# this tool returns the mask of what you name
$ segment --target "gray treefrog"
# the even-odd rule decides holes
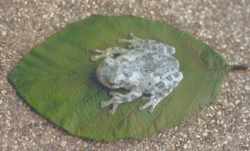
[[[130,91],[129,93],[125,94],[120,94],[120,93],[111,91],[110,94],[112,97],[110,100],[101,102],[101,108],[112,105],[112,109],[108,112],[113,115],[118,105],[122,103],[130,102],[144,95],[148,96],[143,98],[149,101],[144,105],[138,108],[142,110],[150,106],[149,112],[152,112],[159,102],[169,94],[180,82],[183,78],[183,74],[179,70],[179,63],[177,59],[172,56],[175,52],[175,48],[171,46],[164,44],[154,40],[146,39],[140,39],[136,37],[131,33],[130,35],[131,39],[119,39],[118,42],[128,44],[127,48],[116,47],[112,47],[108,48],[104,51],[98,50],[93,50],[99,55],[92,56],[91,59],[93,61],[104,58],[104,60],[97,69],[96,74],[99,81],[105,86],[111,89],[116,89],[123,88]]]

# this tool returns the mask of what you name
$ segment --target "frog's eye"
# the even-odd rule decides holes
[[[113,66],[114,64],[114,60],[110,58],[105,58],[104,63],[105,65],[109,66]]]

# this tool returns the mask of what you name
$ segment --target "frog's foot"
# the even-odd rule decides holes
[[[131,39],[118,39],[118,42],[121,43],[130,44],[129,47],[133,47],[134,46],[139,45],[139,43],[141,39],[140,39],[136,37],[135,37],[133,33],[131,33],[129,34],[130,38]]]
[[[150,101],[150,97],[146,96],[142,96],[142,100],[148,101],[149,99]]]
[[[114,57],[115,53],[117,55],[124,54],[128,52],[127,49],[122,48],[118,47],[109,47],[111,48],[106,48],[108,49],[101,51],[103,50],[93,50],[93,52],[98,53],[98,54],[91,57],[91,60],[94,61],[98,60],[99,59],[110,57],[110,58]]]
[[[141,39],[135,36],[134,35],[132,32],[130,33],[129,34],[130,38],[135,40],[139,40]]]
[[[97,55],[95,55],[90,58],[92,59],[90,60],[95,61],[102,58],[108,57],[113,55],[111,52],[113,51],[109,48],[103,51],[101,50],[94,50],[92,51],[99,54]]]
[[[101,108],[103,108],[107,106],[112,105],[112,107],[110,111],[109,110],[109,114],[114,114],[116,109],[119,104],[129,102],[134,100],[142,95],[142,92],[140,91],[132,91],[129,93],[125,95],[121,94],[120,93],[111,91],[110,94],[113,97],[110,100],[106,101],[102,101],[101,104]]]
[[[153,112],[153,111],[158,104],[158,103],[162,100],[153,96],[149,99],[149,103],[148,101],[145,105],[139,107],[139,110],[142,110],[146,108],[150,107],[149,111],[150,113]]]
[[[126,97],[123,95],[117,92],[115,92],[111,91],[110,94],[112,97],[110,100],[106,101],[102,101],[101,104],[101,108],[103,108],[107,106],[112,105],[112,107],[110,111],[109,110],[109,114],[114,114],[114,113],[116,109],[119,104],[123,103],[123,101]]]

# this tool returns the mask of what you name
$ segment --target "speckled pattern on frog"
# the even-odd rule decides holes
[[[149,107],[150,107],[149,112],[152,112],[161,100],[171,93],[174,88],[178,85],[183,78],[183,74],[179,70],[179,63],[177,59],[172,56],[175,52],[175,48],[171,46],[164,44],[154,40],[145,39],[140,39],[134,36],[132,32],[130,35],[131,39],[119,39],[118,42],[128,44],[127,48],[116,47],[112,47],[108,48],[104,51],[98,50],[93,51],[100,54],[90,57],[94,61],[103,58],[105,58],[103,62],[102,62],[97,69],[97,77],[100,82],[107,87],[111,89],[116,89],[123,88],[129,90],[130,92],[124,95],[117,92],[110,91],[110,95],[113,97],[107,101],[102,101],[101,106],[102,108],[107,106],[112,105],[112,109],[108,112],[113,115],[118,105],[122,103],[126,103],[134,100],[140,97],[144,94],[148,94],[151,96],[143,98],[149,100],[145,105],[139,107],[139,111]]]

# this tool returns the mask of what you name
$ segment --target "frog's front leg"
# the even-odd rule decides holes
[[[124,103],[130,102],[141,96],[142,96],[142,92],[139,90],[132,90],[132,91],[125,95],[121,94],[120,93],[111,91],[110,94],[113,97],[110,100],[106,101],[102,101],[101,104],[101,108],[103,108],[107,106],[112,105],[112,108],[109,112],[109,114],[114,114],[114,113],[116,109],[119,104]]]
[[[95,55],[91,57],[92,62],[93,61],[97,61],[96,60],[108,57],[112,58],[116,55],[120,55],[128,53],[128,50],[124,48],[118,47],[109,47],[111,48],[107,48],[106,50],[92,50],[96,53],[98,53],[98,55]]]

